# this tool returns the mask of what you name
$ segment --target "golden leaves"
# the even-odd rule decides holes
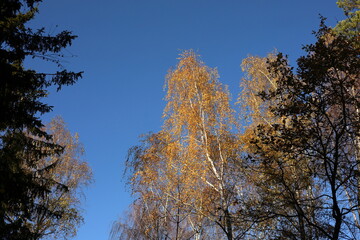
[[[229,160],[236,161],[236,136],[230,132],[235,123],[234,112],[229,105],[230,98],[228,90],[218,80],[218,75],[216,69],[209,68],[202,62],[197,54],[190,50],[181,53],[178,65],[167,74],[165,86],[167,90],[166,98],[167,104],[163,114],[164,122],[162,130],[145,138],[140,153],[136,155],[132,165],[134,172],[132,182],[134,193],[138,193],[142,202],[155,201],[162,206],[156,210],[164,220],[163,224],[174,224],[174,219],[192,223],[190,230],[195,231],[206,220],[215,221],[217,214],[221,214],[218,209],[230,207],[224,204],[232,202],[226,198],[231,194],[225,186],[230,182],[226,179],[231,171]],[[147,215],[155,210],[148,210]]]
[[[242,111],[241,113],[243,118],[254,125],[262,123],[266,123],[270,125],[273,123],[274,117],[270,110],[270,106],[274,106],[275,102],[265,101],[258,95],[262,92],[269,93],[272,89],[272,91],[277,89],[277,79],[271,77],[268,69],[269,65],[268,62],[275,59],[275,53],[270,53],[267,57],[263,58],[254,56],[250,56],[243,60],[241,65],[242,69],[245,73],[245,77],[241,81],[240,85],[241,91],[238,98],[238,103]]]
[[[81,188],[91,183],[92,179],[92,172],[87,163],[82,160],[84,149],[77,134],[72,135],[66,127],[64,120],[60,117],[55,117],[46,127],[46,131],[53,136],[52,142],[64,147],[63,153],[59,155],[53,155],[40,161],[37,168],[40,169],[52,166],[49,170],[43,173],[44,177],[58,183],[58,186],[65,186],[66,190],[53,189],[43,200],[42,204],[46,205],[48,210],[56,212],[60,211],[63,214],[58,219],[49,221],[43,218],[41,214],[36,217],[36,223],[34,227],[41,230],[44,234],[48,235],[55,239],[68,237],[76,235],[77,227],[83,220],[81,213],[80,205]]]

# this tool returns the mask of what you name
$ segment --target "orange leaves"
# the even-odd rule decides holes
[[[223,117],[225,111],[228,116],[231,112],[229,105],[225,106],[229,100],[229,95],[227,91],[223,89],[217,78],[218,76],[217,71],[206,66],[193,51],[187,51],[182,54],[177,68],[169,72],[166,80],[167,92],[166,99],[168,102],[164,112],[165,122],[164,127],[176,134],[181,134],[184,129],[194,135],[203,128],[202,120],[207,117],[207,121],[211,121],[215,122],[217,117]]]
[[[358,57],[357,52],[336,52],[338,48],[330,49],[328,44],[307,46],[309,55],[298,60],[299,65],[298,72],[294,72],[282,55],[269,54],[266,58],[248,57],[241,63],[246,76],[241,81],[241,94],[238,99],[242,117],[249,122],[235,120],[228,91],[218,80],[217,71],[205,65],[193,51],[186,51],[180,56],[178,65],[170,71],[166,78],[166,107],[163,114],[164,122],[161,131],[146,138],[132,162],[133,172],[132,185],[145,209],[142,213],[148,216],[149,226],[158,226],[166,235],[146,237],[154,239],[182,239],[192,235],[196,239],[238,239],[258,237],[266,239],[281,238],[307,239],[307,236],[324,239],[333,226],[328,221],[337,221],[337,237],[341,226],[351,222],[341,216],[353,214],[355,221],[354,229],[358,227],[359,205],[358,151],[359,147],[358,124],[359,111],[356,102],[358,94]],[[345,41],[343,48],[350,51]],[[238,130],[238,124],[245,128]]]
[[[146,202],[151,199],[162,207],[156,209],[161,217],[164,228],[175,224],[183,230],[198,232],[206,221],[215,221],[217,215],[222,214],[219,209],[227,210],[230,205],[228,183],[236,181],[229,180],[231,162],[238,158],[235,153],[237,146],[236,136],[230,132],[235,123],[232,110],[229,103],[230,99],[228,90],[219,83],[217,71],[206,66],[193,51],[185,51],[180,57],[178,65],[167,74],[166,81],[166,98],[167,104],[163,114],[164,122],[162,130],[145,138],[139,152],[133,155],[134,159],[130,162],[133,172],[132,184],[134,192],[138,194],[142,202]],[[173,238],[179,239],[178,230]],[[180,225],[186,221],[191,225]],[[148,215],[155,209],[149,210]]]
[[[42,178],[49,179],[55,183],[57,183],[45,197],[36,200],[41,204],[45,206],[48,211],[62,213],[55,219],[45,219],[41,213],[36,214],[34,217],[33,231],[49,236],[51,238],[68,238],[76,235],[77,227],[82,223],[83,219],[80,207],[82,188],[87,185],[92,181],[92,172],[87,163],[82,160],[84,149],[77,134],[72,134],[66,127],[64,120],[60,117],[56,117],[46,126],[45,131],[53,136],[51,142],[64,147],[64,151],[59,155],[53,155],[39,160],[36,166],[39,174]],[[43,172],[42,169],[49,169]]]
[[[259,93],[263,92],[267,93],[272,90],[277,90],[277,79],[274,79],[270,74],[268,68],[269,66],[268,61],[275,60],[275,54],[271,53],[265,58],[250,56],[242,61],[241,65],[242,69],[245,73],[245,77],[241,81],[240,87],[242,92],[239,95],[238,102],[240,105],[242,111],[241,113],[243,118],[246,119],[254,125],[261,123],[265,123],[271,125],[274,120],[274,116],[270,111],[270,107],[274,106],[275,102],[265,101],[259,96]]]

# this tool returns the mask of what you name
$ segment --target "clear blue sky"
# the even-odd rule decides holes
[[[54,106],[54,111],[43,118],[47,120],[56,115],[62,115],[72,132],[78,132],[86,150],[85,158],[93,169],[95,179],[95,183],[85,190],[84,212],[85,222],[81,227],[75,240],[95,240],[108,239],[112,223],[122,215],[132,201],[129,189],[122,178],[127,150],[138,143],[139,135],[151,131],[155,132],[160,129],[162,122],[161,116],[165,104],[163,87],[165,74],[170,67],[176,65],[178,55],[181,50],[192,49],[197,51],[208,66],[218,68],[221,83],[228,84],[234,100],[236,99],[242,74],[240,67],[241,60],[250,54],[264,56],[275,48],[289,55],[292,64],[302,53],[301,46],[314,40],[311,32],[319,27],[319,13],[328,18],[328,24],[332,25],[343,18],[342,11],[336,7],[335,0],[247,0],[95,0],[80,1],[68,0],[45,0],[40,6],[40,11],[31,26],[45,26],[50,33],[67,29],[79,36],[65,54],[73,54],[78,57],[67,58],[64,64],[68,69],[85,72],[83,78],[75,86],[67,87],[57,93],[53,91],[45,101]],[[49,66],[38,62],[29,64],[41,70],[52,70]]]

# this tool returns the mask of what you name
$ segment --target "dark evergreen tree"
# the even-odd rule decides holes
[[[0,0],[0,239],[37,239],[41,237],[31,231],[33,216],[40,213],[45,217],[50,219],[61,217],[62,211],[51,211],[39,201],[52,191],[66,191],[66,187],[48,178],[44,177],[46,172],[54,165],[39,169],[37,162],[42,158],[61,153],[63,149],[61,146],[51,143],[51,136],[42,130],[43,124],[39,116],[52,110],[52,107],[42,102],[43,98],[48,94],[47,87],[56,86],[59,91],[63,85],[73,85],[81,76],[81,72],[77,73],[65,70],[61,65],[61,50],[70,45],[76,37],[70,31],[63,31],[55,35],[47,35],[44,28],[34,30],[26,26],[27,22],[32,19],[37,12],[37,6],[42,0]],[[24,60],[29,57],[38,58],[55,63],[59,67],[59,71],[51,74],[38,72],[24,67]]]

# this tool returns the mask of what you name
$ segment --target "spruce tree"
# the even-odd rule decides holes
[[[40,118],[42,114],[52,111],[52,107],[43,102],[43,98],[48,95],[48,87],[56,86],[59,91],[63,85],[73,85],[81,76],[81,72],[77,73],[68,71],[61,66],[62,49],[70,45],[76,36],[68,31],[63,31],[55,35],[47,34],[44,28],[34,30],[26,26],[29,20],[33,19],[38,10],[37,7],[41,0],[0,0],[0,7],[0,239],[37,239],[41,237],[31,231],[30,225],[33,220],[34,215],[40,213],[49,219],[61,217],[62,211],[53,212],[39,201],[52,191],[66,191],[66,187],[50,179],[44,177],[46,172],[54,166],[52,165],[40,169],[37,163],[42,158],[61,153],[64,148],[51,142],[51,136],[43,130],[43,124]],[[23,61],[28,58],[39,58],[43,60],[52,62],[59,67],[59,71],[49,74],[26,68]]]

